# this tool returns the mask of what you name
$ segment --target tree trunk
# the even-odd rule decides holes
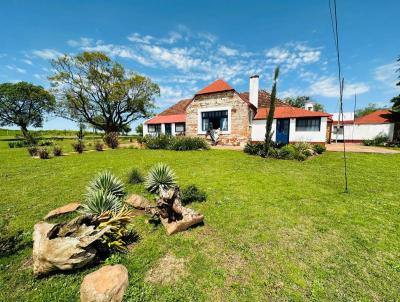
[[[32,144],[34,143],[34,140],[29,131],[30,130],[28,130],[26,125],[20,125],[21,130],[22,134],[27,141]]]
[[[152,207],[146,208],[146,211],[150,213],[159,217],[162,223],[166,229],[168,236],[185,230],[192,226],[203,222],[204,216],[197,213],[193,210],[182,206],[180,192],[179,187],[169,189],[168,191],[160,191],[160,197],[157,201],[157,207]]]

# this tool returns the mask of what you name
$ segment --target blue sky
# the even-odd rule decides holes
[[[198,90],[218,78],[223,78],[238,91],[248,91],[248,77],[255,73],[260,74],[260,88],[270,90],[273,66],[280,64],[282,68],[278,89],[278,96],[306,95],[323,104],[329,113],[337,110],[337,73],[333,40],[329,13],[328,0],[287,1],[156,1],[9,1],[2,3],[0,14],[0,82],[29,81],[49,88],[48,76],[52,74],[49,60],[63,53],[75,54],[84,50],[99,50],[107,53],[130,70],[149,76],[161,86],[161,96],[157,99],[158,111],[185,97],[190,97]],[[337,0],[343,72],[345,79],[345,110],[352,110],[354,92],[358,93],[358,107],[372,103],[389,106],[389,99],[400,92],[396,87],[395,60],[400,54],[400,42],[397,22],[400,5],[399,0],[371,1],[359,1]],[[47,129],[75,129],[75,124],[64,119],[52,117],[44,124]]]

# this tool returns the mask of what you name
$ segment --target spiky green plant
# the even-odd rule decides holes
[[[174,171],[167,165],[163,163],[159,163],[152,167],[147,176],[145,180],[145,187],[149,192],[158,194],[162,190],[168,190],[176,185],[176,177]]]
[[[91,214],[100,215],[105,212],[118,212],[122,208],[123,204],[122,198],[119,197],[111,193],[104,190],[92,190],[87,192],[83,207],[84,211]]]
[[[113,175],[110,171],[105,171],[100,173],[89,183],[89,185],[87,189],[88,192],[93,191],[103,191],[107,193],[110,193],[115,196],[119,198],[123,198],[126,194],[123,182],[117,177]]]

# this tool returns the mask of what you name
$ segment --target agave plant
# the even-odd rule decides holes
[[[119,198],[123,198],[126,194],[123,182],[109,171],[104,171],[99,174],[90,182],[88,187],[87,190],[89,194],[92,191],[103,191],[111,194]]]
[[[145,187],[149,192],[158,194],[162,190],[168,190],[176,185],[176,177],[174,171],[167,165],[163,163],[159,163],[152,167],[147,176],[145,180]]]
[[[118,212],[122,208],[123,204],[122,198],[119,197],[109,192],[102,190],[92,190],[87,193],[83,207],[85,212],[97,215],[100,215],[106,212]]]
[[[102,213],[111,211],[116,212],[120,210],[122,206],[124,198],[126,194],[123,182],[108,171],[106,171],[99,174],[89,183],[84,204],[84,208],[85,212],[97,215],[101,215]]]

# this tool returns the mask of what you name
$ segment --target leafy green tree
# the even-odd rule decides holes
[[[394,140],[400,140],[400,94],[397,96],[392,98],[391,101],[393,104],[391,110],[393,114],[395,122],[394,137],[393,135]],[[400,63],[400,55],[399,57],[396,61]],[[396,71],[400,73],[400,68],[399,67]],[[395,85],[400,86],[400,81]],[[400,79],[400,74],[398,78]]]
[[[141,136],[143,136],[143,124],[139,124],[135,129],[136,133]]]
[[[99,52],[84,52],[75,56],[64,55],[52,61],[52,65],[55,70],[55,74],[48,78],[59,97],[63,115],[77,121],[83,121],[107,133],[123,131],[132,121],[150,117],[152,114],[151,110],[154,106],[154,98],[159,95],[159,87],[148,78],[141,75],[126,71],[122,65],[111,60],[106,54]]]
[[[22,133],[26,140],[32,143],[35,142],[28,130],[28,127],[42,127],[45,115],[54,111],[56,103],[53,95],[40,86],[38,86],[25,82],[20,82],[18,83],[8,83],[0,84],[0,126],[10,126],[15,125],[20,127]]]
[[[268,116],[266,120],[266,129],[265,138],[264,149],[265,155],[269,155],[268,154],[271,144],[273,132],[272,134],[272,127],[274,116],[276,99],[277,87],[277,81],[279,74],[279,67],[280,66],[276,67],[274,73],[273,84],[270,97],[270,104]]]
[[[291,106],[299,108],[304,108],[306,103],[309,102],[313,102],[314,104],[314,110],[317,111],[321,112],[325,110],[323,105],[314,101],[308,96],[299,96],[295,97],[288,97],[283,100]]]
[[[400,94],[397,96],[392,98],[391,101],[393,103],[391,111],[395,113],[398,119],[400,119],[399,117],[400,113]],[[396,61],[400,63],[400,55],[398,59]],[[395,85],[400,86],[400,81]],[[400,73],[400,68],[396,71]],[[398,78],[400,79],[400,74]]]
[[[376,111],[377,110],[382,109],[377,104],[369,103],[366,107],[356,110],[355,117],[361,117]]]

